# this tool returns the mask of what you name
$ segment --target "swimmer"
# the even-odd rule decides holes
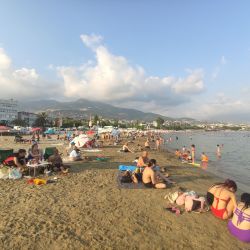
[[[221,148],[219,144],[217,144],[217,148],[216,153],[217,159],[220,159],[221,157]]]

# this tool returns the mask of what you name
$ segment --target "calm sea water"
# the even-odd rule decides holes
[[[209,157],[210,162],[206,171],[211,172],[223,178],[230,178],[236,181],[240,189],[244,191],[250,192],[250,132],[225,132],[219,131],[221,132],[173,132],[166,135],[164,139],[169,139],[171,136],[172,142],[165,142],[167,147],[173,149],[177,148],[181,150],[183,146],[185,146],[190,149],[191,144],[195,144],[196,148],[196,161],[200,162],[200,156],[202,152],[205,152]],[[222,156],[220,160],[217,159],[216,154],[216,144],[224,145],[221,150]],[[178,141],[176,138],[177,135]]]

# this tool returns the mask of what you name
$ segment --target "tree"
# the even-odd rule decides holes
[[[156,119],[157,125],[158,126],[156,127],[161,128],[164,123],[164,119],[162,117],[159,117]]]
[[[27,121],[20,119],[16,119],[14,120],[10,123],[16,126],[26,127],[28,125],[27,122]]]
[[[34,123],[34,126],[41,127],[42,127],[43,130],[45,130],[46,125],[49,124],[48,115],[46,112],[41,112],[43,113],[39,113],[37,118]]]
[[[99,120],[99,119],[98,115],[95,115],[94,117],[93,124],[96,125],[98,124]]]

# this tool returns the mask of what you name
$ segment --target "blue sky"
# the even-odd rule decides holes
[[[23,98],[51,98],[64,99],[85,98],[103,101],[116,105],[136,108],[172,116],[191,116],[196,118],[241,121],[248,121],[250,112],[249,104],[250,90],[250,27],[250,1],[155,1],[151,0],[125,1],[23,1],[0,1],[0,87],[7,90],[1,92],[0,96],[5,98],[14,97],[21,99],[20,90],[25,86],[30,89]],[[50,88],[50,94],[43,90]],[[9,89],[10,84],[14,87]]]

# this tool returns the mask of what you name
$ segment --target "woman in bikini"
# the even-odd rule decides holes
[[[224,183],[220,183],[216,184],[211,187],[210,188],[207,193],[207,201],[210,206],[211,204],[211,210],[214,215],[218,218],[225,220],[231,217],[234,210],[237,206],[235,194],[236,190],[237,192],[237,187],[236,183],[232,180],[227,179]]]
[[[246,242],[250,243],[250,194],[248,193],[243,193],[241,196],[241,201],[234,212],[233,217],[228,223],[228,228],[231,234],[240,240],[244,242]]]

